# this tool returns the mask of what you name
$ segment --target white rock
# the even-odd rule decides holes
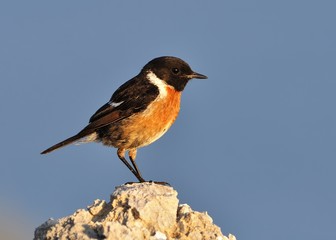
[[[49,220],[35,230],[35,240],[44,239],[96,239],[119,240],[141,240],[145,239],[156,240],[178,239],[180,240],[193,239],[236,240],[234,236],[230,234],[229,237],[225,237],[221,232],[220,228],[214,224],[210,216],[206,213],[202,213],[194,211],[186,204],[178,205],[177,193],[172,187],[153,183],[137,183],[119,186],[115,190],[112,194],[108,204],[103,200],[96,200],[86,209],[79,209],[72,215],[56,220]]]

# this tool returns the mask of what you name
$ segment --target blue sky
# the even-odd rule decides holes
[[[108,101],[111,95],[122,83],[136,75],[145,64],[154,57],[165,55],[177,56],[187,61],[194,70],[208,76],[208,80],[192,80],[183,93],[181,111],[176,123],[160,140],[138,151],[137,162],[145,178],[169,182],[179,193],[180,203],[187,203],[195,210],[208,212],[224,234],[233,233],[240,239],[282,239],[287,236],[296,239],[335,239],[336,165],[336,108],[336,59],[335,2],[331,1],[156,1],[4,1],[0,3],[0,77],[1,139],[0,210],[2,216],[14,211],[26,226],[28,234],[33,235],[33,229],[50,217],[58,218],[70,214],[79,208],[84,208],[98,198],[107,200],[116,186],[135,179],[116,156],[116,149],[104,147],[98,144],[71,146],[45,156],[38,154],[45,148],[74,134],[87,124],[89,117],[102,105]]]

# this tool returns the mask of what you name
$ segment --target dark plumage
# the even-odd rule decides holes
[[[89,142],[101,142],[105,145],[118,148],[118,156],[124,163],[140,181],[144,181],[135,162],[137,148],[148,145],[162,136],[174,122],[178,114],[180,107],[180,99],[181,93],[190,79],[195,78],[207,78],[206,76],[193,72],[188,64],[179,58],[173,57],[160,57],[154,59],[145,65],[139,74],[119,87],[112,96],[110,101],[97,110],[90,119],[88,125],[77,134],[43,151],[41,154],[45,154],[67,145],[78,141]],[[129,164],[125,158],[126,151],[129,151],[129,156],[133,167]]]

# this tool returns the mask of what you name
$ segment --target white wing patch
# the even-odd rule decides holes
[[[165,81],[157,77],[156,74],[151,71],[149,71],[146,76],[146,77],[151,83],[155,85],[159,88],[159,93],[160,91],[159,97],[162,98],[166,97],[167,93],[166,87],[169,86]]]
[[[123,103],[124,101],[119,102],[115,103],[117,102],[110,102],[112,101],[108,102],[109,105],[113,107],[117,107]]]

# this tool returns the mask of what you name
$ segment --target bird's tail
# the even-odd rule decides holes
[[[56,144],[45,150],[40,153],[42,154],[46,154],[51,152],[60,148],[76,142],[90,142],[95,140],[96,135],[93,133],[91,133],[95,136],[88,135],[82,132],[79,133],[69,138]]]

